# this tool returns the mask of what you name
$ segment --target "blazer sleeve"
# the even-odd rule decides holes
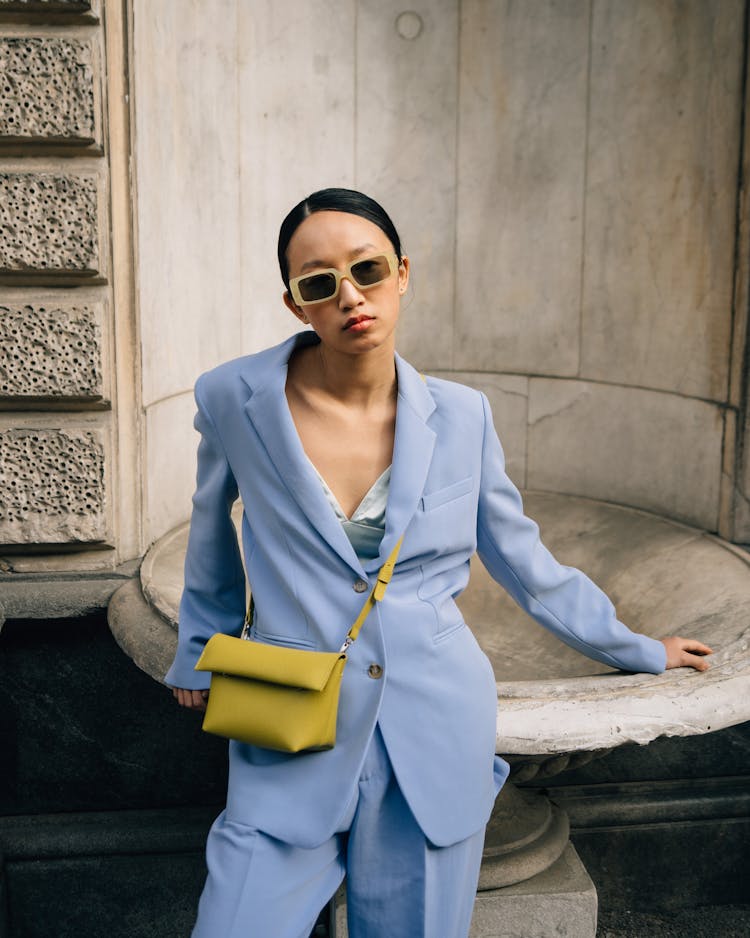
[[[628,671],[661,673],[666,667],[666,650],[661,642],[630,630],[618,619],[613,605],[606,595],[580,570],[559,564],[541,542],[537,524],[525,515],[520,494],[506,474],[503,450],[495,430],[487,397],[481,394],[484,411],[484,431],[477,525],[477,548],[480,558],[493,578],[505,588],[519,605],[537,621],[567,644],[587,656],[610,666]]]
[[[203,379],[199,378],[194,390],[197,410],[194,425],[201,437],[198,449],[197,474],[184,572],[184,587],[179,610],[178,643],[175,659],[164,680],[171,686],[198,689],[209,687],[210,673],[194,671],[194,667],[208,639],[217,631],[240,635],[245,609],[245,576],[234,525],[231,519],[231,509],[238,496],[238,488],[215,424],[204,401]]]

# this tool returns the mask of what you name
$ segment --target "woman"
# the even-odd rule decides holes
[[[504,472],[503,455],[484,394],[458,384],[421,376],[395,353],[394,333],[410,267],[391,219],[376,202],[352,190],[332,189],[314,193],[291,211],[281,226],[278,251],[287,308],[309,329],[272,349],[224,364],[199,378],[195,389],[201,438],[176,659],[166,678],[181,706],[205,709],[208,675],[192,670],[203,646],[216,630],[239,635],[244,614],[245,576],[229,514],[233,500],[242,497],[244,558],[255,601],[252,639],[326,651],[338,649],[381,565],[404,534],[393,580],[351,648],[341,691],[336,746],[330,751],[290,755],[231,741],[228,804],[211,829],[207,847],[208,874],[193,938],[307,938],[319,911],[346,875],[350,938],[461,938],[468,934],[486,823],[509,768],[494,752],[497,697],[493,671],[453,602],[468,581],[470,555],[477,551],[490,572],[532,616],[574,648],[606,664],[633,671],[660,672],[666,667],[706,668],[707,645],[674,637],[659,641],[631,632],[618,621],[610,601],[582,572],[559,565],[539,542],[537,525],[524,516],[519,494]]]

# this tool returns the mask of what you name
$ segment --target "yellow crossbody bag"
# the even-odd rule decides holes
[[[288,752],[332,749],[335,743],[339,693],[349,646],[355,641],[367,616],[376,603],[382,600],[391,578],[403,539],[403,535],[380,570],[375,584],[338,652],[321,652],[266,644],[249,639],[252,601],[240,639],[220,632],[209,639],[194,669],[211,672],[211,684],[203,725],[204,731],[266,748]]]

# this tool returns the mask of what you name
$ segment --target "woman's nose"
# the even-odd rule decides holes
[[[339,306],[343,309],[349,309],[363,302],[363,295],[349,278],[345,277],[340,281],[339,296]]]

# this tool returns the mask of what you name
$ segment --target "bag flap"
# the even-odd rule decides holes
[[[310,690],[320,691],[326,686],[335,665],[344,655],[338,652],[320,652],[261,643],[256,641],[239,639],[223,633],[216,633],[209,639],[194,669],[215,672]]]

